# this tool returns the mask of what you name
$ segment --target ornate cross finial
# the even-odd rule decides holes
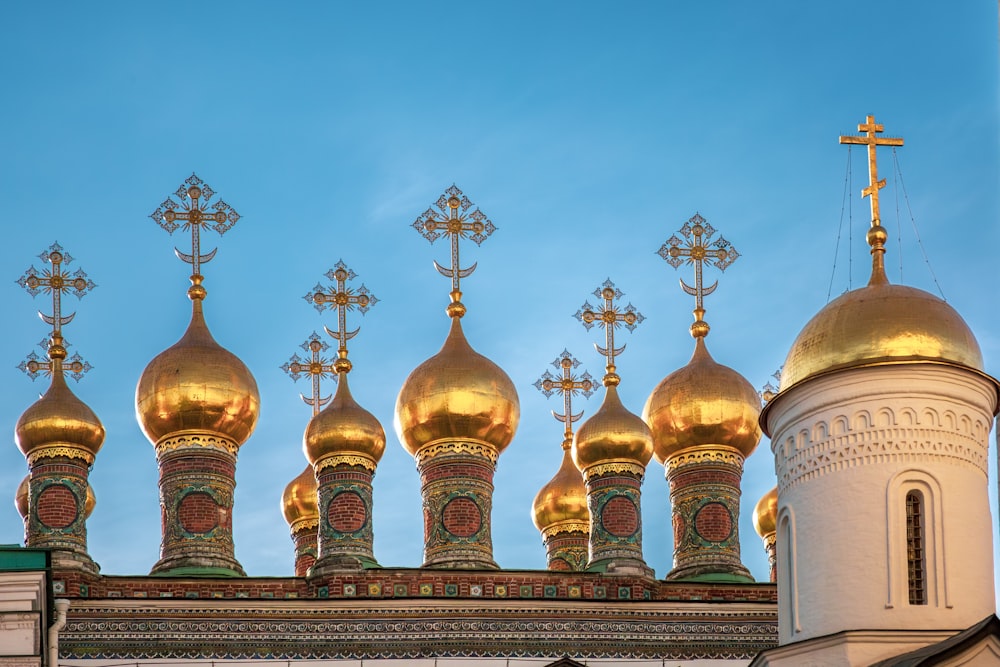
[[[619,385],[620,377],[616,374],[615,357],[624,351],[625,345],[615,349],[614,342],[614,331],[623,324],[630,332],[646,318],[630,303],[621,311],[615,302],[625,294],[608,279],[592,293],[603,301],[603,307],[597,311],[587,301],[574,315],[588,330],[596,323],[605,328],[606,346],[602,347],[595,343],[596,350],[606,357],[606,373],[602,381],[605,386]]]
[[[562,393],[564,404],[562,414],[552,411],[553,417],[565,425],[563,447],[567,448],[572,445],[573,431],[572,424],[582,417],[583,411],[576,414],[572,413],[572,396],[580,393],[585,397],[590,397],[596,389],[596,385],[589,373],[585,371],[578,377],[573,374],[573,370],[578,367],[581,363],[566,350],[550,364],[561,371],[561,377],[554,375],[547,369],[542,376],[532,384],[548,398],[556,391]]]
[[[696,338],[705,337],[709,331],[709,326],[704,320],[704,312],[703,297],[714,292],[718,285],[718,281],[707,287],[703,284],[703,265],[706,260],[723,271],[740,257],[739,253],[721,236],[715,240],[711,240],[716,231],[698,212],[685,223],[679,231],[687,241],[688,245],[682,248],[683,241],[674,233],[656,252],[676,270],[682,263],[695,264],[695,286],[689,286],[680,278],[681,288],[688,294],[696,297],[695,322],[690,329],[692,335]]]
[[[70,374],[74,380],[79,381],[85,373],[89,372],[92,368],[91,364],[83,359],[77,352],[66,361],[67,349],[71,344],[64,339],[60,338],[61,343],[54,345],[51,339],[44,339],[38,343],[38,347],[47,352],[50,361],[43,361],[42,357],[31,351],[25,359],[18,364],[17,368],[26,374],[33,381],[43,374],[48,377],[54,372],[59,371]]]
[[[874,115],[868,115],[865,123],[858,124],[858,131],[866,134],[862,136],[839,136],[839,144],[856,144],[867,145],[870,182],[869,186],[862,190],[863,196],[870,197],[872,221],[872,227],[880,226],[878,191],[886,185],[886,179],[878,180],[876,153],[876,146],[901,146],[905,143],[902,138],[882,137],[875,136],[885,130],[882,124],[876,124]]]
[[[169,197],[149,216],[170,234],[183,225],[184,232],[190,230],[192,251],[189,255],[175,248],[175,254],[183,261],[192,265],[191,288],[187,291],[191,300],[199,300],[205,297],[206,292],[202,285],[201,264],[209,262],[215,255],[217,248],[202,256],[200,249],[201,228],[212,229],[222,235],[232,227],[240,218],[239,214],[221,199],[206,207],[216,193],[193,173],[178,189],[173,195],[179,202]]]
[[[83,270],[72,272],[63,271],[63,267],[71,263],[74,259],[55,241],[50,247],[38,256],[44,262],[52,266],[39,272],[33,265],[16,282],[35,298],[41,291],[52,295],[52,315],[47,315],[39,311],[39,315],[44,322],[52,326],[51,337],[47,344],[40,344],[47,352],[50,362],[39,362],[36,354],[30,353],[26,361],[18,366],[34,380],[40,370],[48,374],[64,369],[63,363],[67,355],[65,342],[62,336],[62,326],[71,322],[76,314],[62,315],[62,294],[71,292],[80,298],[96,287]],[[70,360],[69,369],[77,381],[90,367],[77,354]]]
[[[308,360],[303,360],[297,354],[293,354],[289,361],[279,367],[296,381],[306,374],[310,375],[312,387],[310,397],[300,394],[303,401],[312,407],[314,417],[323,406],[330,401],[331,396],[322,397],[320,383],[322,379],[332,379],[337,382],[335,364],[320,355],[331,347],[314,331],[310,336],[300,347],[311,355]]]
[[[452,279],[451,303],[447,311],[450,317],[462,317],[466,311],[461,301],[460,279],[468,276],[475,270],[477,263],[465,269],[460,268],[459,253],[459,239],[469,238],[479,245],[495,231],[495,226],[478,207],[471,213],[466,213],[473,204],[456,186],[452,184],[436,202],[437,211],[432,207],[419,216],[412,225],[418,232],[432,243],[443,235],[448,235],[451,243],[451,268],[445,268],[434,261],[435,268],[444,276]]]
[[[779,390],[782,371],[783,367],[779,367],[779,369],[774,372],[771,377],[777,382],[777,386],[768,380],[759,393],[761,399],[764,404],[769,402],[778,394]]]
[[[325,274],[329,279],[335,281],[337,285],[325,288],[318,283],[310,293],[306,294],[303,298],[312,304],[320,313],[326,308],[335,308],[338,313],[338,328],[335,332],[325,327],[327,333],[338,340],[338,358],[334,363],[335,373],[350,372],[351,364],[347,357],[347,342],[357,334],[360,328],[348,332],[346,325],[346,313],[356,308],[363,314],[379,300],[363,285],[356,290],[347,287],[346,282],[358,276],[341,261],[338,261],[334,267]]]

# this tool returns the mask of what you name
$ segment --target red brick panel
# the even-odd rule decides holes
[[[448,502],[442,513],[442,523],[446,530],[453,535],[462,538],[467,538],[477,534],[482,526],[482,514],[477,504],[472,500],[466,497],[457,497]]]
[[[202,492],[193,492],[183,498],[178,509],[178,518],[183,529],[189,533],[196,534],[208,533],[219,525],[220,517],[223,511],[209,494]]]
[[[62,529],[71,525],[77,519],[78,509],[76,497],[68,487],[60,484],[55,484],[47,487],[43,490],[38,499],[37,517],[40,522],[48,528],[57,529]]]
[[[633,535],[639,530],[639,515],[635,504],[628,498],[624,496],[616,496],[608,500],[603,509],[601,519],[603,527],[607,532],[616,537],[628,537]]]
[[[363,499],[354,491],[345,491],[334,496],[327,507],[327,516],[332,529],[342,533],[353,533],[363,528],[367,520],[367,509]]]
[[[697,512],[695,519],[695,528],[701,537],[712,542],[722,542],[729,538],[733,529],[731,515],[723,503],[713,502],[705,505]]]

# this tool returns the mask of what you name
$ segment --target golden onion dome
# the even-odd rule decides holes
[[[784,390],[810,377],[834,370],[887,363],[926,361],[948,363],[983,371],[983,360],[979,345],[961,316],[945,301],[920,289],[888,283],[883,273],[876,271],[867,286],[846,293],[828,304],[805,325],[792,346],[782,370],[780,388]]]
[[[758,500],[753,513],[753,524],[756,532],[762,538],[776,533],[776,527],[778,492],[777,485]]]
[[[20,517],[24,520],[28,515],[29,510],[30,478],[30,473],[22,479],[18,487],[15,496],[15,507]]]
[[[604,400],[599,410],[579,427],[574,437],[572,452],[573,460],[579,470],[584,471],[597,464],[620,462],[636,464],[643,467],[648,463],[653,453],[653,442],[650,429],[642,419],[627,410],[621,402],[615,383],[607,386]]]
[[[25,457],[43,448],[64,448],[83,451],[92,458],[101,449],[105,436],[105,429],[93,411],[74,394],[67,385],[62,371],[52,373],[52,380],[47,392],[21,415],[15,427],[15,442]]]
[[[192,316],[188,329],[178,342],[155,357],[143,371],[136,389],[136,414],[141,427],[149,440],[154,443],[171,434],[186,431],[219,433],[242,445],[254,430],[259,413],[259,394],[255,379],[242,361],[215,341],[205,323],[200,298],[193,298]]]
[[[543,486],[534,499],[532,513],[533,522],[538,530],[543,531],[558,524],[571,523],[589,524],[590,518],[585,481],[573,462],[569,446],[564,448],[564,456],[560,467],[555,476]]]
[[[286,487],[282,495],[282,513],[287,523],[292,527],[297,522],[310,519],[318,519],[317,481],[312,466],[308,464],[303,472],[291,481]]]
[[[423,445],[443,439],[459,439],[483,442],[501,452],[510,444],[519,422],[519,399],[513,383],[503,370],[489,359],[472,349],[465,337],[458,317],[453,317],[450,332],[440,351],[413,370],[405,381],[397,397],[394,422],[397,434],[404,447],[413,456]]]
[[[705,445],[725,446],[738,450],[745,458],[753,452],[762,436],[758,420],[761,407],[759,395],[745,378],[733,369],[717,363],[708,352],[703,336],[696,339],[695,350],[688,364],[664,378],[650,394],[643,411],[643,417],[651,429],[657,461],[664,463],[673,456],[689,448]]]
[[[89,519],[96,506],[96,497],[92,487],[89,483],[87,486],[86,500],[84,506],[84,511],[83,516],[84,520]]]
[[[383,455],[386,441],[384,430],[376,418],[369,412],[357,404],[350,392],[345,371],[339,374],[338,388],[334,397],[326,407],[313,417],[306,429],[304,437],[303,450],[310,463],[314,465],[326,458],[337,455],[360,456],[377,463]]]

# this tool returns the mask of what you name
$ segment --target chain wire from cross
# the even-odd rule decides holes
[[[62,315],[62,294],[73,294],[80,299],[95,288],[95,284],[81,268],[73,272],[65,271],[64,267],[72,262],[73,258],[56,242],[40,254],[39,258],[51,267],[38,270],[32,265],[16,282],[33,297],[43,292],[52,296],[52,315],[47,315],[39,310],[38,315],[47,324],[52,326],[51,337],[38,345],[47,353],[49,361],[42,361],[40,357],[32,351],[17,367],[34,380],[42,373],[48,376],[56,372],[69,371],[77,382],[92,366],[77,353],[66,362],[66,348],[68,344],[62,336],[62,327],[74,320],[75,312],[68,315]]]
[[[550,364],[561,371],[557,376],[547,370],[532,385],[548,398],[555,392],[560,392],[563,397],[563,413],[552,412],[553,417],[564,424],[564,446],[571,444],[573,436],[573,429],[572,424],[578,421],[583,416],[583,411],[574,414],[572,410],[572,397],[579,393],[588,399],[596,390],[597,384],[586,370],[577,377],[573,371],[582,363],[565,350]]]
[[[346,313],[356,308],[363,316],[378,300],[363,284],[357,289],[348,287],[347,282],[357,277],[356,273],[347,267],[341,259],[325,275],[336,284],[325,287],[319,283],[309,292],[303,298],[310,303],[321,313],[328,308],[337,310],[338,326],[336,332],[324,326],[326,332],[338,341],[338,358],[335,364],[337,373],[350,371],[351,366],[348,358],[347,341],[355,337],[359,331],[360,326],[352,331],[347,330]]]
[[[710,329],[704,319],[704,297],[713,293],[719,284],[717,280],[710,286],[704,286],[703,271],[705,261],[724,271],[741,256],[732,245],[721,236],[712,241],[716,231],[700,214],[696,213],[678,230],[685,240],[673,234],[656,253],[675,269],[685,263],[695,265],[695,286],[689,285],[680,277],[680,284],[684,292],[696,298],[696,306],[694,312],[695,322],[691,327],[691,334],[696,337],[705,337]]]
[[[614,331],[623,324],[631,333],[645,318],[631,303],[621,309],[617,303],[625,294],[615,286],[608,278],[601,286],[594,290],[593,295],[603,300],[600,309],[596,309],[588,301],[573,315],[589,331],[596,323],[605,329],[606,345],[603,347],[595,343],[595,349],[606,358],[606,373],[603,379],[603,385],[608,386],[620,384],[620,377],[616,374],[615,358],[625,350],[626,344],[616,349],[614,339]]]
[[[318,333],[313,332],[306,341],[299,346],[309,354],[309,358],[303,359],[296,353],[284,364],[280,368],[296,382],[305,375],[309,375],[311,379],[311,395],[307,398],[303,393],[299,396],[306,404],[311,406],[314,416],[319,413],[320,409],[332,399],[331,394],[323,397],[321,391],[321,380],[327,380],[331,379],[335,382],[339,380],[335,367],[335,363],[328,358],[323,357],[322,353],[329,349],[330,345],[323,340]]]

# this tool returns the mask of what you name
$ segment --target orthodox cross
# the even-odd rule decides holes
[[[419,233],[432,243],[443,235],[448,235],[451,243],[451,268],[446,268],[434,261],[435,268],[444,276],[452,278],[452,288],[451,297],[453,304],[460,304],[461,295],[460,286],[460,279],[468,276],[476,269],[477,263],[465,269],[460,267],[459,254],[459,240],[467,237],[479,245],[495,231],[495,226],[478,207],[470,213],[466,212],[474,204],[453,184],[441,196],[435,203],[437,211],[432,207],[419,216],[412,225]],[[461,317],[464,313],[464,307],[449,308],[449,315]]]
[[[363,285],[356,290],[346,286],[346,282],[357,277],[356,273],[348,268],[341,260],[325,274],[329,279],[335,281],[337,285],[325,288],[318,283],[310,293],[306,294],[303,298],[312,304],[320,313],[326,308],[336,308],[338,313],[338,331],[331,331],[328,327],[324,328],[330,336],[338,340],[338,359],[335,363],[335,372],[349,372],[351,367],[347,357],[347,342],[357,334],[360,328],[348,332],[346,324],[346,313],[356,308],[363,314],[379,300]]]
[[[720,236],[716,240],[711,240],[716,231],[698,212],[684,224],[679,231],[687,242],[687,246],[675,233],[661,247],[657,253],[676,270],[682,263],[693,264],[695,268],[695,286],[690,286],[680,279],[680,284],[684,292],[697,298],[694,312],[695,322],[691,327],[691,335],[697,338],[706,336],[710,329],[704,319],[703,297],[714,292],[718,285],[718,281],[706,287],[703,282],[703,265],[707,261],[723,271],[739,258],[739,254],[730,243]]]
[[[870,185],[862,190],[862,195],[870,198],[872,221],[872,227],[880,226],[878,191],[886,185],[886,179],[878,180],[876,156],[876,146],[902,146],[904,142],[903,138],[881,137],[875,136],[885,130],[882,124],[876,124],[874,115],[868,115],[865,123],[858,124],[858,131],[866,134],[862,136],[839,136],[839,144],[856,144],[867,145]]]
[[[296,383],[303,375],[307,374],[311,376],[312,391],[310,397],[300,394],[303,401],[312,407],[314,417],[323,406],[330,401],[331,396],[321,397],[320,379],[330,379],[337,380],[335,364],[320,355],[331,347],[314,331],[309,338],[299,346],[305,351],[310,353],[310,359],[304,360],[295,354],[284,364],[280,368],[290,376]]]
[[[783,367],[779,367],[779,369],[770,376],[778,383],[777,386],[768,380],[759,393],[760,398],[764,404],[769,402],[778,394],[779,390],[782,371]]]
[[[561,377],[554,375],[547,369],[542,376],[532,384],[548,398],[556,391],[562,393],[564,405],[562,414],[551,411],[554,418],[565,424],[564,435],[564,445],[571,444],[573,435],[572,424],[582,417],[583,412],[575,414],[572,411],[572,397],[578,393],[582,393],[584,397],[589,397],[596,389],[596,385],[589,373],[585,371],[577,378],[572,372],[581,363],[566,350],[550,364],[561,371]]]
[[[62,326],[73,320],[76,314],[62,315],[62,294],[72,293],[81,298],[97,286],[82,269],[72,272],[64,271],[63,267],[71,263],[74,259],[55,241],[49,248],[38,256],[44,262],[52,266],[39,272],[33,265],[16,282],[34,297],[43,292],[52,295],[52,315],[47,315],[39,311],[40,318],[52,327],[51,337],[47,344],[43,341],[40,346],[48,352],[49,362],[43,362],[32,352],[18,367],[34,380],[40,371],[48,374],[63,370],[67,344],[62,336]],[[67,368],[77,380],[92,367],[75,353]]]
[[[192,282],[196,287],[200,287],[201,277],[201,264],[209,262],[215,255],[217,248],[202,256],[200,249],[200,237],[202,228],[211,229],[222,235],[232,227],[240,218],[239,214],[220,198],[206,209],[215,192],[193,173],[178,189],[173,195],[178,201],[169,196],[150,216],[156,223],[172,235],[174,231],[183,225],[184,231],[190,231],[192,251],[189,255],[175,248],[175,253],[179,259],[192,265]]]
[[[631,333],[645,318],[630,302],[623,310],[615,303],[625,294],[608,279],[592,293],[604,302],[600,311],[586,301],[574,315],[588,331],[596,323],[605,328],[606,346],[602,347],[595,343],[596,350],[606,357],[606,373],[603,379],[604,386],[617,385],[621,378],[616,374],[615,357],[623,352],[626,346],[623,344],[619,349],[614,346],[614,331],[623,324]]]

